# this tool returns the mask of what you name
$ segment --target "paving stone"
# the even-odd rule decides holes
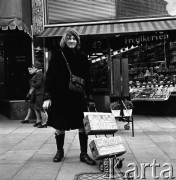
[[[73,162],[75,163],[63,163],[63,164],[60,170],[58,175],[57,176],[56,180],[74,180],[75,173],[76,174],[77,174],[81,172],[100,172],[98,166],[99,165],[94,166],[90,166],[84,163],[77,163]]]
[[[23,150],[19,151],[8,151],[5,153],[1,155],[0,156],[0,164],[5,163],[25,163],[32,157],[35,152],[36,151],[28,150]]]
[[[78,134],[78,130],[66,131],[65,142],[64,144],[65,156],[62,162],[56,163],[52,162],[54,156],[57,150],[55,140],[54,129],[50,127],[46,128],[34,128],[32,123],[28,124],[21,124],[20,121],[0,120],[0,180],[67,180],[74,180],[75,174],[86,172],[99,172],[98,164],[95,166],[90,166],[79,161],[80,148]],[[127,131],[124,128],[124,122],[118,122],[119,126],[119,130],[115,134],[115,136],[121,136],[124,142],[124,145],[127,151],[124,155],[118,158],[124,158],[123,165],[121,171],[125,171],[129,169],[129,164],[135,164],[140,167],[142,163],[152,163],[154,159],[162,165],[165,163],[173,163],[174,173],[176,169],[176,155],[175,151],[176,147],[176,124],[175,117],[158,117],[135,115],[134,118],[135,135],[133,138],[131,129]],[[147,180],[153,180],[150,169],[147,169]],[[92,134],[88,139],[89,142],[96,137]],[[89,147],[88,148],[88,154],[92,157]],[[158,172],[162,171],[162,166],[157,171]]]
[[[22,165],[23,164],[18,164],[14,163],[14,164],[12,163],[8,164],[4,164],[0,163],[0,179],[3,180],[9,180],[13,179],[13,178],[17,172],[21,169]]]
[[[167,122],[163,123],[165,122],[159,122],[157,123],[158,127],[163,128],[175,129],[176,127],[176,125],[172,124],[174,123]]]
[[[38,153],[35,154],[31,157],[30,162],[35,163],[53,163],[53,158],[55,154],[36,154]]]
[[[155,142],[176,142],[176,139],[169,135],[149,135],[150,138]]]
[[[45,162],[41,161],[43,162],[29,162],[17,173],[13,179],[14,180],[55,180],[62,164],[62,163]]]
[[[154,148],[156,149],[151,150],[153,149],[140,149],[133,151],[133,153],[138,162],[150,162],[154,160],[152,159],[155,159],[159,161],[164,161],[169,159],[167,155],[162,151],[159,149],[158,149]]]

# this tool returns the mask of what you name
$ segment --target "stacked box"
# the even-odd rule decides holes
[[[87,135],[105,134],[112,134],[119,130],[118,129],[117,123],[114,116],[110,113],[106,113],[90,112],[86,112],[88,113],[84,113],[84,117],[85,116],[83,121],[85,129]]]
[[[119,136],[115,136],[117,137],[108,137],[110,138],[102,137],[93,139],[90,143],[89,146],[91,150],[93,157],[97,160],[109,157],[114,156],[114,155],[119,156],[123,155],[126,151],[124,146],[122,142],[122,138]]]

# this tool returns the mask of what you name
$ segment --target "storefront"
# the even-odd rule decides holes
[[[53,1],[48,1],[49,10],[47,9],[48,15],[45,24],[45,31],[39,36],[44,38],[46,46],[49,51],[56,45],[58,40],[69,27],[75,28],[81,36],[83,48],[87,52],[92,68],[92,78],[94,86],[94,90],[96,97],[99,97],[100,106],[104,105],[105,109],[99,109],[102,110],[109,110],[109,94],[111,97],[126,98],[130,95],[135,105],[135,111],[144,113],[140,107],[144,106],[148,103],[151,108],[154,103],[157,109],[158,103],[161,104],[168,102],[171,98],[171,91],[174,91],[175,81],[175,66],[174,62],[175,56],[175,40],[176,18],[174,15],[170,15],[168,9],[168,4],[163,1],[158,2],[154,2],[150,0],[144,1],[139,0],[133,1],[107,1],[109,9],[107,10],[111,15],[111,20],[104,19],[100,21],[98,15],[101,11],[97,5],[99,1],[91,2],[96,10],[96,15],[94,21],[85,22],[85,17],[81,9],[77,10],[84,18],[82,23],[76,19],[75,10],[70,17],[75,17],[75,22],[70,23],[66,16],[59,18],[66,21],[57,23],[55,22],[59,15],[56,11],[57,7],[53,11]],[[88,9],[89,15],[93,13],[89,10],[90,2],[86,1],[85,3]],[[62,2],[61,0],[57,0],[57,2],[60,6]],[[150,113],[153,108],[146,110]],[[76,1],[69,1],[73,5]],[[111,8],[115,5],[114,12]],[[158,75],[157,79],[154,77]],[[160,91],[165,93],[161,94]],[[81,3],[81,1],[76,2]]]
[[[27,69],[32,63],[32,45],[31,47],[32,39],[32,31],[31,27],[32,23],[31,14],[31,0],[6,0],[4,1],[0,1],[0,97],[1,113],[6,115],[9,117],[11,113],[17,113],[17,111],[23,115],[23,105],[21,102],[24,99],[29,87],[28,71]],[[16,112],[11,112],[11,105],[14,105],[16,108]],[[20,108],[16,103],[16,101],[20,103]]]

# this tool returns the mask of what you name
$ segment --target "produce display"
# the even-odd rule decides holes
[[[168,99],[173,91],[174,91],[174,87],[172,86],[157,86],[153,87],[144,88],[146,87],[144,87],[130,88],[130,93],[133,101],[142,100],[157,101],[161,101],[168,100]]]
[[[176,60],[175,62],[176,56],[176,42],[170,42],[166,41],[165,43],[161,42],[156,42],[149,44],[144,45],[137,48],[130,52],[131,54],[128,55],[129,61],[129,89],[132,101],[164,101],[168,100],[170,96],[176,92]],[[135,54],[138,54],[135,59],[134,56]]]

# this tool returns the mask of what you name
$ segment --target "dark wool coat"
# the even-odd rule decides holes
[[[56,129],[61,130],[66,130],[83,128],[83,112],[86,111],[86,105],[84,97],[75,93],[70,91],[68,87],[69,87],[69,72],[67,68],[66,63],[59,49],[58,51],[53,52],[51,58],[46,76],[45,85],[45,93],[44,100],[51,99],[52,102],[50,110],[48,112],[48,125]],[[70,68],[73,74],[85,79],[85,90],[87,95],[91,94],[92,92],[90,77],[89,66],[88,62],[87,57],[80,52],[74,52],[66,46],[63,50],[64,53],[70,66]]]
[[[31,103],[31,108],[35,108],[37,110],[42,110],[43,97],[44,93],[44,82],[45,80],[44,75],[42,71],[37,72],[35,75],[34,74],[30,81],[30,85],[31,89],[33,87],[35,90],[35,94],[34,92],[35,98],[35,102],[31,102],[30,105]]]
[[[44,75],[42,71],[40,71],[35,74],[33,76],[30,81],[30,87],[33,87],[35,90],[35,94],[37,95],[41,95],[42,94],[43,96],[44,90]]]

